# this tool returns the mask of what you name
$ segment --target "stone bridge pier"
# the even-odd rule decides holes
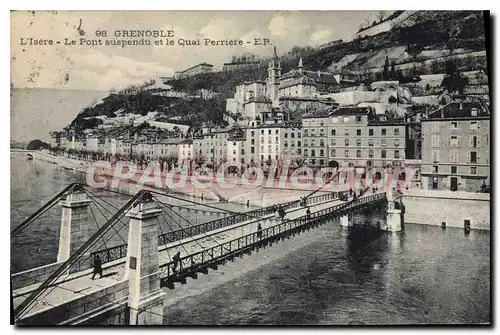
[[[144,200],[126,214],[130,218],[125,276],[128,280],[129,288],[128,305],[129,315],[128,319],[130,325],[161,325],[163,322],[163,301],[166,293],[160,288],[160,274],[158,252],[158,234],[159,226],[158,217],[161,211],[157,204],[151,200]]]
[[[378,228],[384,231],[397,232],[402,230],[404,225],[404,205],[402,202],[401,198],[394,199],[389,195],[385,203],[379,202],[360,208],[356,209],[351,212],[342,214],[339,219],[341,227],[345,228],[362,227],[367,227]]]

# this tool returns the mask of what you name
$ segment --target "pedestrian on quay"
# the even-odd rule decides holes
[[[306,216],[309,221],[311,214],[311,212],[309,206],[306,211]]]
[[[99,274],[99,279],[102,278],[102,262],[99,256],[99,255],[96,254],[94,257],[93,266],[93,271],[92,280],[94,280],[96,274]]]
[[[175,274],[177,267],[181,261],[180,252],[180,251],[176,253],[173,257],[173,271]]]

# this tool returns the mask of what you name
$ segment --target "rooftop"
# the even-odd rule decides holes
[[[454,101],[442,106],[436,110],[432,111],[426,119],[432,119],[453,118],[470,118],[481,117],[481,118],[488,117],[489,119],[490,115],[489,110],[481,104],[477,102],[460,102]],[[425,119],[421,119],[424,121]]]

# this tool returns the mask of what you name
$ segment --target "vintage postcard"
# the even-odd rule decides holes
[[[490,12],[472,11],[389,10],[385,11],[11,11],[11,131],[10,154],[11,177],[10,269],[13,324],[19,325],[243,325],[351,325],[491,325],[491,321],[490,146]]]

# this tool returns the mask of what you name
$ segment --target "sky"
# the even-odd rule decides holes
[[[108,91],[112,89],[120,89],[129,85],[142,83],[146,80],[160,76],[172,76],[174,71],[181,70],[202,62],[213,64],[215,69],[221,68],[223,63],[230,61],[232,56],[250,53],[260,56],[272,56],[272,47],[245,43],[241,46],[181,46],[177,44],[179,39],[194,40],[208,38],[213,40],[224,39],[239,39],[252,41],[256,38],[268,38],[281,55],[295,46],[314,46],[341,38],[346,39],[357,31],[361,23],[372,21],[377,12],[361,11],[83,11],[11,11],[11,85],[16,88],[41,88]],[[96,39],[96,31],[107,30],[108,39],[119,39],[113,36],[114,30],[162,30],[174,30],[174,45],[128,46],[79,46],[80,38],[91,40]],[[53,40],[54,45],[21,45],[21,39],[26,42],[28,38]],[[77,45],[64,45],[64,38],[77,41]]]

